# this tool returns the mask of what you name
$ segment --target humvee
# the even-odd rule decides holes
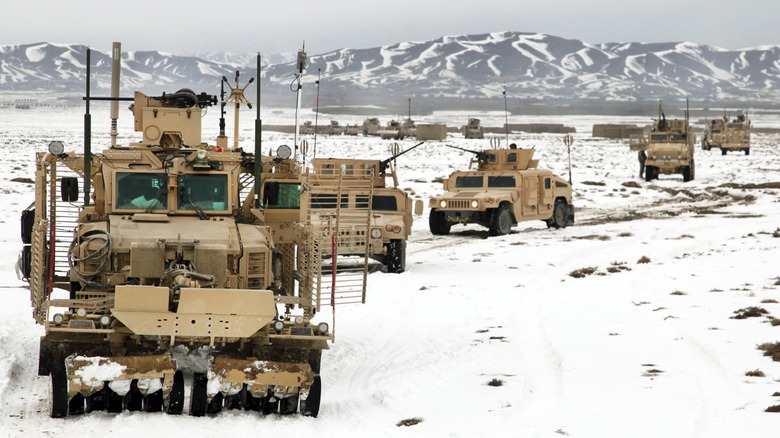
[[[340,126],[339,122],[335,120],[331,120],[330,124],[327,129],[326,134],[329,135],[342,135],[344,132],[344,127]]]
[[[313,135],[315,132],[315,127],[311,121],[305,121],[300,127],[300,134],[303,135]]]
[[[404,138],[404,132],[402,128],[401,123],[395,120],[391,120],[386,127],[383,127],[377,130],[377,134],[383,139],[393,139],[400,140]]]
[[[752,125],[745,115],[740,114],[730,122],[726,116],[721,119],[715,119],[711,121],[706,125],[701,144],[703,150],[709,150],[713,148],[720,148],[722,155],[726,155],[728,151],[744,151],[745,155],[749,155]]]
[[[512,226],[522,221],[543,220],[550,227],[562,228],[574,223],[574,210],[572,202],[572,189],[570,183],[555,175],[550,170],[538,169],[538,160],[533,160],[534,148],[528,149],[491,149],[475,152],[476,158],[472,159],[469,168],[478,163],[477,170],[455,171],[444,182],[444,194],[430,198],[429,228],[434,235],[448,235],[452,225],[475,223],[488,228],[491,236],[508,235]]]
[[[237,71],[229,100],[222,92],[222,115],[216,144],[205,143],[201,137],[201,115],[206,108],[217,104],[217,96],[184,90],[152,97],[137,91],[132,98],[118,98],[118,78],[110,101],[131,100],[135,131],[142,133],[140,141],[122,145],[112,145],[97,155],[91,152],[89,92],[86,101],[84,153],[66,151],[61,141],[50,142],[49,152],[36,154],[35,203],[22,216],[22,238],[27,255],[20,260],[29,285],[34,319],[46,329],[40,341],[38,373],[51,379],[50,416],[57,417],[97,410],[163,411],[180,415],[185,409],[185,372],[191,379],[189,414],[199,416],[225,409],[246,409],[268,413],[318,415],[322,388],[319,373],[322,352],[334,338],[335,312],[329,322],[314,320],[322,306],[365,301],[365,276],[340,272],[336,258],[354,247],[366,247],[368,214],[341,217],[339,211],[321,215],[307,208],[320,192],[314,187],[301,196],[300,216],[290,226],[289,239],[275,241],[271,228],[264,223],[265,208],[256,194],[265,165],[296,173],[287,156],[261,159],[259,135],[256,131],[254,153],[228,147],[224,129],[224,104],[236,103],[236,137],[238,133],[238,105],[245,102]],[[332,247],[330,267],[316,249]],[[118,73],[119,49],[114,49],[114,73]],[[87,91],[90,80],[89,48],[87,54]],[[345,244],[341,236],[348,231],[353,240]],[[266,196],[279,198],[273,190]]]

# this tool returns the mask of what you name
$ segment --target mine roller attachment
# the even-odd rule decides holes
[[[53,365],[50,370],[52,387],[51,416],[56,418],[96,411],[121,412],[125,410],[182,414],[185,406],[185,373],[177,368],[176,362],[170,355],[128,356],[109,358],[72,355],[61,362]],[[210,358],[207,371],[191,373],[192,377],[188,414],[195,416],[219,413],[223,408],[257,411],[265,415],[275,413],[286,415],[300,413],[306,416],[317,416],[320,404],[321,384],[318,360],[307,363],[293,363],[217,356]]]

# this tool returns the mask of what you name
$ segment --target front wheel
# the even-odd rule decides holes
[[[406,240],[396,239],[389,242],[386,247],[385,265],[388,273],[401,273],[405,271],[406,255]]]
[[[746,156],[749,155],[750,155],[750,150],[749,148],[744,150]]]
[[[489,231],[491,236],[497,236],[509,234],[513,223],[511,213],[506,205],[501,205],[495,210],[491,216]]]
[[[551,219],[553,227],[558,228],[565,228],[568,223],[568,218],[569,214],[568,209],[568,205],[564,199],[560,199],[556,201],[553,212],[553,215]]]
[[[437,235],[446,235],[450,233],[451,225],[446,221],[445,213],[434,209],[431,209],[429,217],[429,227],[432,234]]]

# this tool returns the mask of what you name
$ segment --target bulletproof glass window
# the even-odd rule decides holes
[[[516,180],[514,176],[488,176],[488,187],[499,188],[516,187]]]
[[[673,142],[674,141],[680,142],[681,141],[685,141],[686,135],[684,134],[672,134],[671,138]]]
[[[662,141],[668,141],[668,135],[666,134],[651,134],[651,141],[661,142]]]
[[[516,163],[517,161],[517,154],[515,153],[511,153],[507,154],[507,162],[510,163]]]
[[[545,190],[549,190],[551,187],[551,182],[550,178],[545,178],[544,181],[544,188]]]
[[[117,209],[124,209],[145,210],[150,208],[153,210],[167,210],[167,191],[166,177],[164,174],[156,173],[117,172],[115,179],[115,196]]]
[[[301,183],[280,183],[278,185],[279,189],[277,202],[274,204],[269,203],[265,208],[272,209],[299,209],[300,205]]]
[[[369,203],[369,196],[367,195],[355,195],[354,200],[356,209],[368,209]]]
[[[483,176],[460,176],[456,178],[456,188],[479,188],[483,187]]]
[[[185,210],[222,211],[228,211],[229,207],[228,198],[228,178],[226,174],[186,174],[179,177],[178,198],[178,209]]]
[[[397,200],[395,196],[381,195],[372,197],[372,210],[379,211],[397,211]]]

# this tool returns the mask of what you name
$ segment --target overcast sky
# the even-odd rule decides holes
[[[780,8],[780,0],[659,0],[647,1],[625,0],[409,0],[371,1],[359,0],[291,1],[135,0],[131,1],[91,0],[16,0],[4,6],[0,18],[0,45],[22,44],[40,42],[86,44],[95,49],[109,51],[113,41],[120,41],[124,51],[157,50],[183,55],[207,51],[268,54],[297,51],[304,42],[310,56],[342,48],[370,48],[405,41],[424,41],[444,36],[508,31],[537,32],[594,43],[688,41],[731,49],[780,44],[780,31],[777,24]]]

